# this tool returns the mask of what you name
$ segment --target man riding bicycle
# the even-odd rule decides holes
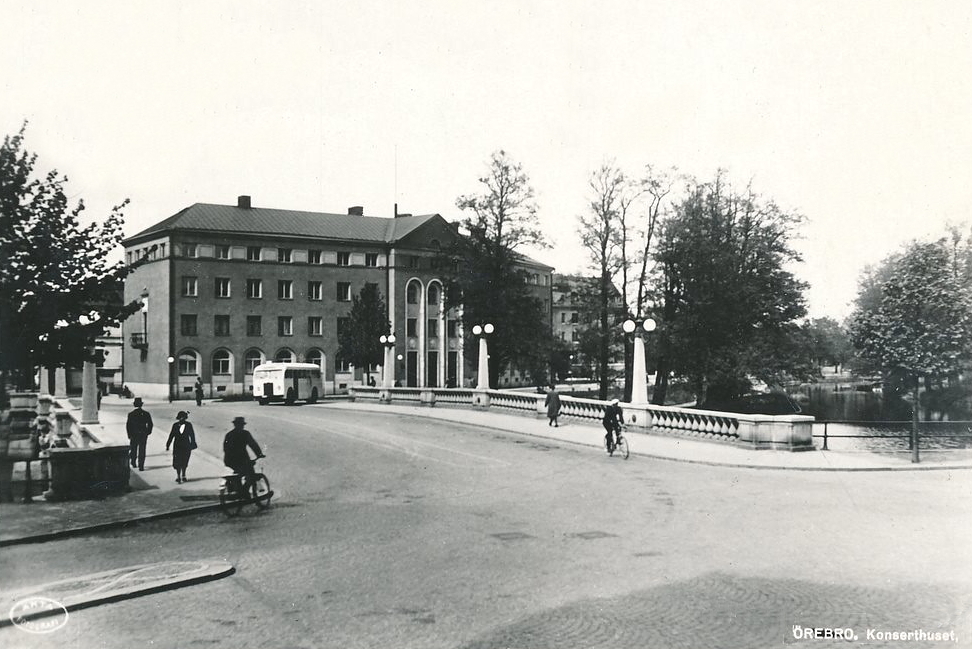
[[[617,441],[618,436],[624,423],[623,412],[619,404],[619,399],[615,398],[605,408],[602,422],[605,429],[607,431],[605,436],[606,444],[609,453],[613,452]]]
[[[224,458],[225,465],[244,478],[244,485],[249,483],[250,479],[255,473],[253,466],[254,462],[247,451],[247,447],[253,450],[257,459],[265,457],[261,449],[249,431],[244,428],[246,423],[244,417],[236,417],[233,421],[234,428],[225,435],[223,444]]]

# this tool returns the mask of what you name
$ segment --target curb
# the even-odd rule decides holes
[[[193,507],[181,508],[152,514],[142,515],[101,523],[77,527],[40,534],[28,536],[4,539],[0,539],[0,547],[6,547],[16,545],[45,542],[74,536],[99,532],[139,523],[202,513],[218,510],[221,505],[217,503]]]
[[[213,562],[171,562],[133,566],[49,584],[12,594],[7,599],[7,604],[11,599],[15,602],[11,608],[0,620],[0,628],[15,626],[29,632],[43,632],[27,628],[29,622],[44,618],[63,615],[63,620],[50,630],[54,630],[66,623],[68,612],[170,590],[217,580],[235,573],[235,566],[225,561],[220,560]],[[174,565],[199,563],[195,569],[171,576],[149,579],[147,583],[117,586],[113,589],[95,585],[100,580],[108,580],[108,584],[124,584],[124,578],[161,566]],[[91,578],[92,584],[86,584],[87,589],[78,594],[70,594],[61,602],[43,594],[45,589],[51,589],[66,583],[84,583],[84,578]]]

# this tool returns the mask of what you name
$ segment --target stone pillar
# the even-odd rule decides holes
[[[384,346],[384,353],[382,371],[382,385],[386,388],[391,388],[394,384],[394,365],[395,361],[394,356],[394,348],[389,346]]]
[[[83,366],[82,395],[82,411],[80,424],[99,424],[97,400],[98,398],[97,373],[94,362],[90,360],[85,360]]]
[[[69,412],[60,410],[55,412],[56,445],[63,447],[71,446],[70,441],[72,434],[73,421]]]
[[[55,389],[54,396],[58,399],[65,399],[67,396],[67,392],[66,369],[63,367],[59,367],[55,369]]]
[[[489,384],[488,348],[485,335],[479,336],[479,352],[478,367],[477,390],[489,390]]]
[[[633,405],[644,405],[648,403],[648,390],[646,372],[645,349],[644,339],[639,335],[635,334],[634,339],[632,369],[632,390],[630,402]]]

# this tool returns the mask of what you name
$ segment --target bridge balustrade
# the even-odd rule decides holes
[[[812,431],[813,417],[799,415],[777,416],[740,414],[647,404],[623,404],[625,422],[634,431],[658,433],[700,440],[748,445],[755,449],[776,448],[791,450],[813,450]],[[433,406],[437,403],[482,408],[492,408],[540,417],[545,415],[545,395],[518,391],[432,388],[373,388],[355,386],[350,391],[352,398],[375,399],[385,402],[401,401]],[[608,402],[565,395],[561,395],[560,417],[590,422],[601,422]]]

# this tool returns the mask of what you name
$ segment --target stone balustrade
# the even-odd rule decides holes
[[[81,413],[65,398],[56,398],[46,394],[17,393],[10,395],[11,406],[0,422],[0,501],[12,501],[14,464],[25,463],[25,502],[29,502],[32,496],[30,486],[35,478],[50,487],[43,495],[47,500],[62,500],[97,497],[122,493],[128,490],[129,480],[128,445],[103,443],[93,431],[93,426],[80,424]]]
[[[701,440],[750,446],[755,449],[812,450],[812,416],[798,415],[773,416],[729,413],[668,406],[622,404],[626,424],[635,430]],[[376,388],[355,386],[349,391],[352,399],[375,399],[384,403],[409,402],[432,406],[437,403],[486,409],[492,408],[545,417],[545,394],[500,390],[448,389],[444,388]],[[561,417],[599,423],[602,419],[607,402],[570,396],[561,394]]]

